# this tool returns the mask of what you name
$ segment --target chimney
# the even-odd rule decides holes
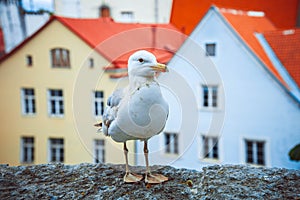
[[[104,18],[110,18],[111,17],[110,14],[110,10],[109,6],[108,6],[104,4],[101,6],[100,5],[99,13],[99,17]]]

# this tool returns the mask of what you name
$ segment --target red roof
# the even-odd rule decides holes
[[[283,85],[287,87],[287,85],[278,71],[273,64],[260,43],[255,34],[264,32],[269,31],[273,31],[277,28],[271,23],[269,19],[262,15],[263,13],[259,12],[250,14],[244,11],[238,11],[230,9],[220,9],[221,14],[223,15],[225,19],[232,27],[241,38],[248,46],[252,51],[264,64],[267,68]]]
[[[80,19],[57,17],[56,18],[93,48],[99,52],[111,62],[116,67],[127,67],[127,62],[128,58],[132,52],[141,49],[147,49],[155,54],[156,54],[158,61],[165,63],[169,61],[185,39],[185,36],[172,25],[170,24],[149,24],[127,23],[117,23],[109,18],[85,19]]]
[[[0,58],[5,55],[5,49],[4,36],[1,26],[0,29]]]
[[[88,44],[92,48],[99,52],[103,56],[115,66],[113,67],[122,68],[127,67],[127,60],[130,54],[128,53],[141,49],[148,49],[158,56],[158,61],[165,63],[169,61],[185,39],[185,36],[172,25],[170,24],[149,24],[127,23],[116,23],[110,18],[105,18],[83,19],[52,16],[50,20],[39,30],[20,44],[7,55],[1,61],[16,51],[30,40],[52,22],[52,21],[57,20]]]
[[[233,9],[249,11],[251,10],[256,11],[264,11],[269,19],[274,23],[277,28],[291,28],[296,26],[297,16],[297,11],[299,4],[299,0],[189,0],[188,2],[185,0],[173,0],[173,5],[171,15],[171,23],[177,27],[178,29],[183,30],[186,34],[190,34],[211,6],[214,5],[225,8],[233,8]]]
[[[264,35],[265,38],[273,50],[280,61],[297,84],[300,89],[300,29],[298,28],[299,29],[281,30],[280,30],[265,32]]]

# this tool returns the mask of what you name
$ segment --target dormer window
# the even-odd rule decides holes
[[[62,48],[54,48],[56,49],[51,49],[51,61],[52,67],[57,68],[70,68],[70,55],[69,50]]]

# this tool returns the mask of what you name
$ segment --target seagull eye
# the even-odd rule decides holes
[[[141,63],[145,62],[144,61],[144,59],[140,58],[137,60]]]

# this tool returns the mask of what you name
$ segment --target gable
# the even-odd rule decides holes
[[[196,28],[191,35],[191,39],[199,43],[204,50],[206,42],[215,42],[217,46],[216,56],[211,58],[213,62],[218,63],[218,67],[223,68],[227,68],[224,64],[234,64],[234,61],[240,63],[240,67],[245,67],[245,64],[251,62],[260,69],[262,69],[274,80],[290,95],[295,99],[292,91],[293,89],[282,72],[274,64],[269,57],[257,35],[258,34],[254,30],[262,31],[265,30],[275,30],[272,24],[267,20],[258,18],[251,21],[247,20],[247,16],[244,22],[249,25],[240,25],[240,27],[236,28],[237,24],[242,23],[242,21],[234,21],[235,26],[216,8],[212,7],[210,10]],[[247,57],[242,60],[238,55],[241,52],[246,52]],[[219,62],[220,58],[217,54],[222,54],[223,58],[226,57],[226,61]],[[231,52],[234,46],[240,49],[239,51]],[[268,63],[263,60],[264,57],[268,59]],[[227,40],[229,35],[233,40]],[[249,58],[249,55],[252,60],[255,60],[254,64]],[[217,44],[222,42],[222,47]],[[262,20],[260,25],[260,20]],[[257,29],[257,24],[259,25]]]
[[[224,19],[229,25],[237,34],[238,37],[240,37],[250,50],[262,62],[264,67],[283,85],[287,88],[287,85],[282,77],[269,58],[256,36],[256,34],[261,32],[268,31],[276,30],[275,26],[265,17],[264,18],[264,13],[257,12],[255,13],[251,13],[243,11],[238,11],[230,9],[220,9],[220,12]]]
[[[1,59],[0,64],[2,65],[8,61],[14,61],[17,56],[19,64],[19,66],[25,66],[25,58],[27,54],[33,56],[33,61],[36,66],[50,66],[50,50],[54,48],[64,48],[70,50],[71,52],[70,56],[74,67],[75,63],[80,63],[83,61],[79,59],[81,53],[85,52],[87,53],[92,50],[88,45],[58,21],[56,20],[50,20],[49,22],[32,36],[28,38]]]
[[[131,51],[142,49],[147,49],[153,52],[155,55],[160,55],[157,61],[167,63],[180,46],[185,39],[185,36],[170,24],[151,24],[117,23],[113,22],[111,18],[81,19],[69,18],[54,16],[38,31],[24,41],[10,53],[0,60],[0,63],[24,45],[33,38],[40,34],[45,29],[54,22],[58,22],[85,43],[91,48],[96,50],[100,54],[109,61],[113,63],[114,67],[119,68],[127,68],[127,60]],[[55,35],[59,35],[59,33],[53,32],[52,38]],[[70,40],[66,38],[65,41]],[[42,41],[47,42],[48,40]]]

